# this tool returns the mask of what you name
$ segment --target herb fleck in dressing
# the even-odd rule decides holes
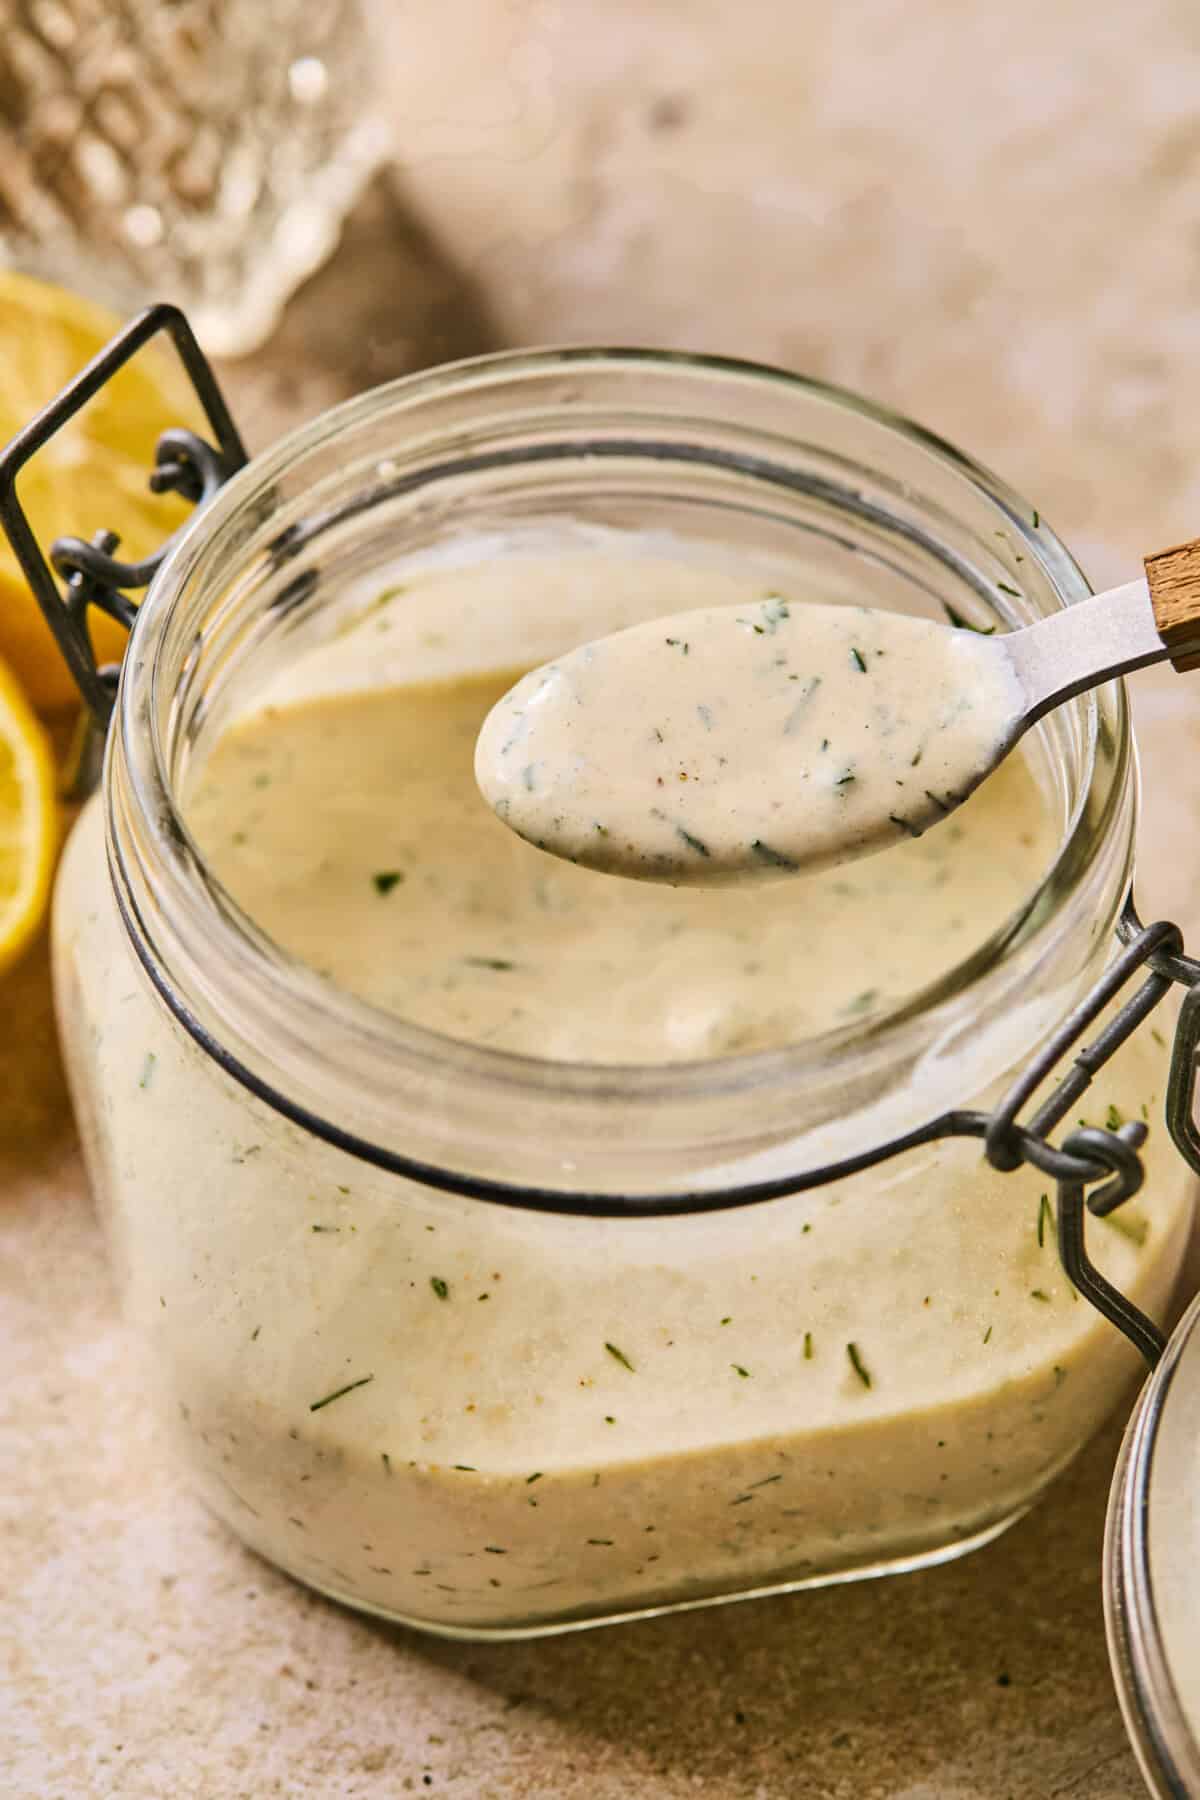
[[[675,884],[761,881],[833,865],[919,835],[956,809],[984,777],[1023,709],[1018,679],[975,633],[921,619],[863,608],[808,604],[772,595],[739,606],[708,608],[642,624],[585,645],[524,676],[495,706],[480,732],[475,767],[479,788],[504,823],[539,848],[596,870]]]

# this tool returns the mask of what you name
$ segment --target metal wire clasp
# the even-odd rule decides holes
[[[65,660],[98,726],[106,727],[114,705],[119,673],[117,666],[98,666],[86,618],[93,605],[130,629],[138,611],[129,591],[146,588],[171,550],[178,533],[172,534],[155,555],[133,564],[115,559],[119,538],[111,531],[99,531],[91,543],[75,537],[59,537],[52,546],[48,563],[17,494],[17,478],[28,461],[128,362],[159,332],[170,336],[216,438],[216,447],[184,428],[171,428],[161,435],[148,485],[156,494],[173,491],[200,506],[248,459],[213,372],[181,310],[164,302],[145,310],[124,329],[0,452],[0,523]],[[64,580],[61,591],[49,564]]]
[[[1079,1292],[1134,1343],[1152,1367],[1167,1343],[1161,1330],[1098,1271],[1088,1256],[1085,1241],[1085,1215],[1108,1216],[1139,1191],[1145,1179],[1141,1151],[1149,1131],[1144,1122],[1132,1121],[1100,1128],[1082,1124],[1055,1147],[1046,1136],[1076,1104],[1096,1074],[1178,982],[1187,989],[1175,1035],[1166,1104],[1167,1127],[1178,1149],[1193,1170],[1200,1173],[1200,1139],[1193,1113],[1200,1035],[1200,964],[1185,955],[1179,928],[1164,921],[1143,927],[1130,892],[1117,929],[1125,947],[1086,998],[1064,1022],[985,1122],[984,1153],[995,1168],[1009,1171],[1028,1161],[1053,1179],[1058,1187],[1057,1228],[1059,1254],[1064,1270]],[[1064,1056],[1138,972],[1145,970],[1145,979],[1100,1031],[1075,1057],[1069,1070],[1026,1125],[1018,1125],[1017,1114]],[[1101,1182],[1089,1197],[1086,1189]]]

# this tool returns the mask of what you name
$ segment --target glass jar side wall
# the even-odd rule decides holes
[[[94,900],[102,821],[94,804],[69,845],[56,908],[56,967],[73,1090],[85,1098],[90,1168],[108,1220],[131,1318],[145,1338],[167,1416],[202,1495],[239,1536],[301,1578],[387,1616],[470,1635],[522,1633],[953,1555],[1019,1514],[1102,1420],[1135,1364],[1127,1345],[1075,1297],[1059,1268],[1036,1174],[995,1175],[971,1143],[949,1143],[834,1187],[729,1215],[633,1222],[541,1217],[434,1193],[314,1141],[252,1098],[197,1049],[146,985],[109,896]],[[1148,1202],[1121,1215],[1124,1232],[1093,1225],[1098,1261],[1152,1313],[1161,1309],[1177,1268],[1189,1207],[1168,1143],[1154,1135]],[[1163,1057],[1143,1035],[1106,1071],[1098,1106],[1160,1101]],[[1004,1219],[1000,1231],[975,1229],[981,1212]],[[942,1345],[932,1386],[928,1350]]]

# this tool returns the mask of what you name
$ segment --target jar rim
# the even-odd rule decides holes
[[[169,623],[190,587],[203,580],[224,534],[286,474],[318,449],[395,410],[411,412],[450,393],[487,400],[488,388],[522,378],[628,369],[767,386],[820,400],[914,446],[999,510],[1023,558],[1043,574],[1059,607],[1092,592],[1071,554],[1036,511],[986,468],[931,431],[846,389],[753,361],[685,352],[583,346],[490,354],[405,376],[341,403],[291,430],[232,477],[179,536],[140,609],[124,666],[108,760],[110,868],[134,948],[167,1002],[205,1048],[245,1081],[245,1071],[211,1031],[201,1030],[136,899],[127,866],[131,819],[136,815],[140,852],[151,859],[156,904],[186,908],[198,888],[206,889],[209,977],[236,970],[246,978],[244,998],[269,999],[272,1018],[287,1017],[299,1041],[317,1044],[328,1027],[341,1022],[380,1056],[396,1051],[406,1063],[452,1065],[459,1075],[516,1091],[553,1082],[578,1103],[613,1097],[653,1103],[744,1090],[764,1080],[798,1083],[866,1050],[879,1060],[899,1055],[911,1026],[978,985],[1021,945],[1044,933],[1099,853],[1127,784],[1132,754],[1126,699],[1120,682],[1105,689],[1114,743],[1110,792],[1098,812],[1083,805],[1095,780],[1099,698],[1092,692],[1069,704],[1080,709],[1084,750],[1077,802],[1047,869],[1014,914],[964,961],[894,1010],[781,1047],[662,1065],[567,1063],[472,1044],[422,1027],[336,988],[275,945],[247,921],[208,871],[180,813],[170,771],[164,722],[170,710],[163,686],[176,680],[166,651]],[[114,818],[112,770],[118,748],[125,773],[126,819]],[[370,1143],[339,1133],[354,1151],[379,1162]],[[286,1097],[261,1082],[256,1090],[286,1113]],[[311,1130],[314,1121],[306,1109],[290,1109]],[[1075,885],[1062,884],[1068,865]]]

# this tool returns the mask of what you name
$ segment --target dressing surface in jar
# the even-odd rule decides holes
[[[1102,972],[1130,877],[1134,801],[1127,715],[1115,687],[1060,709],[945,827],[852,867],[744,893],[655,889],[560,864],[504,830],[473,787],[472,754],[481,719],[512,676],[596,635],[692,605],[829,601],[1016,624],[1087,592],[1055,538],[976,468],[859,402],[752,368],[599,354],[500,358],[397,384],[328,415],[240,473],[208,504],[151,587],[126,662],[104,786],[68,846],[55,915],[60,1014],[88,1153],[128,1300],[189,1468],[211,1507],[272,1561],[347,1602],[438,1631],[488,1636],[547,1630],[933,1561],[983,1541],[1019,1516],[1104,1417],[1136,1361],[1127,1343],[1077,1295],[1056,1260],[1054,1186],[1034,1169],[997,1173],[971,1138],[939,1140],[803,1192],[786,1192],[792,1172],[845,1162],[951,1108],[990,1106]],[[1147,1145],[1148,1195],[1090,1230],[1095,1259],[1142,1308],[1161,1309],[1177,1271],[1190,1208],[1183,1171],[1161,1131]],[[1107,1066],[1079,1110],[1099,1126],[1162,1110],[1166,1047],[1143,1030]]]

